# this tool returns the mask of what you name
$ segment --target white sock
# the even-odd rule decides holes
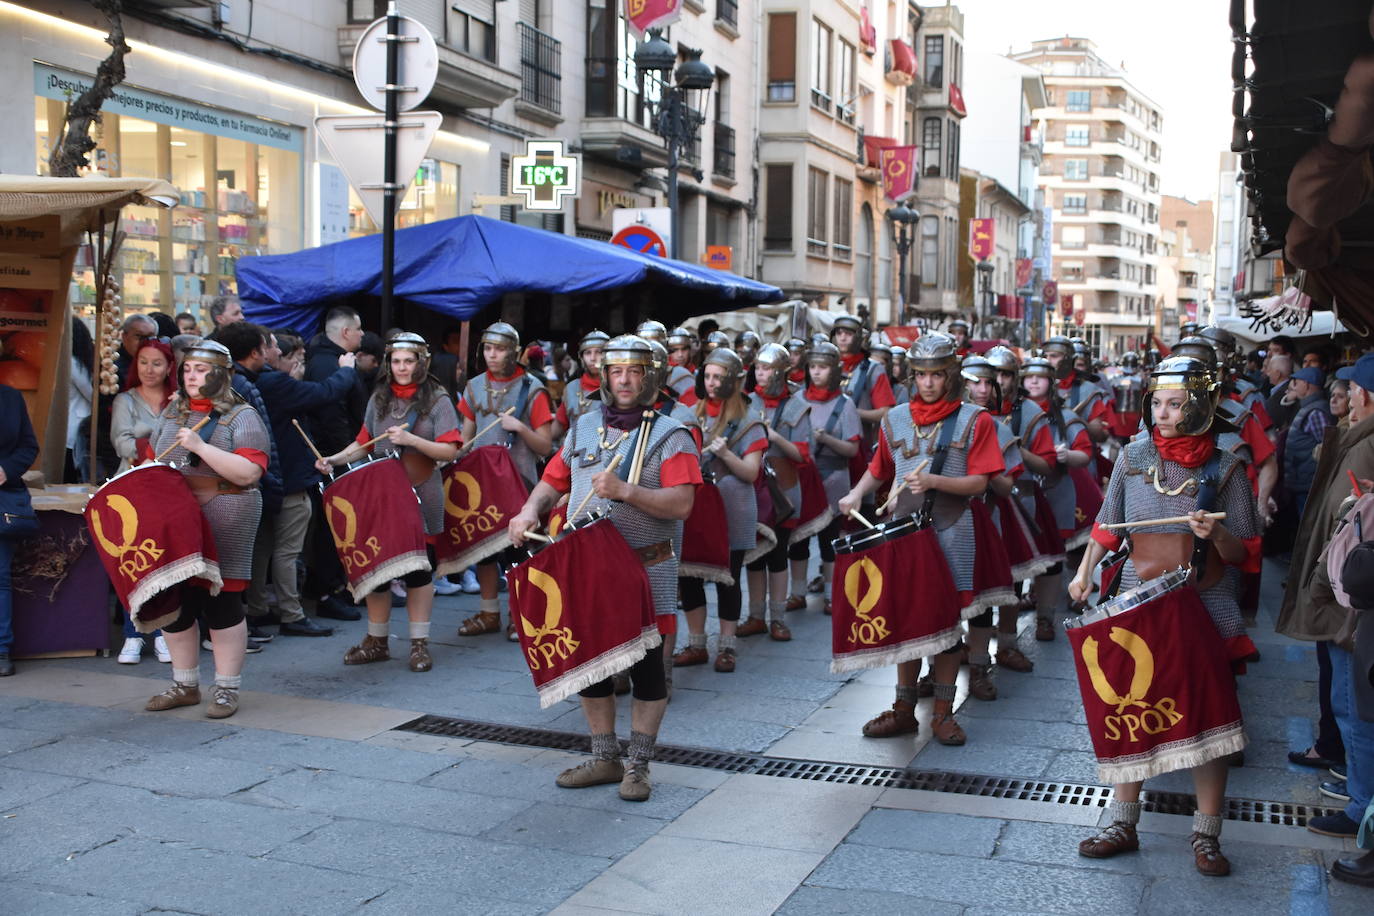
[[[411,621],[409,624],[409,637],[411,640],[422,639],[428,639],[430,635],[431,621]]]
[[[389,637],[389,622],[375,622],[369,621],[367,625],[367,634],[375,638],[385,639]]]
[[[172,672],[174,683],[182,686],[191,687],[197,687],[199,683],[199,668],[184,669],[174,668]]]
[[[241,685],[241,675],[225,675],[216,673],[215,680],[215,686],[226,688],[238,690]]]

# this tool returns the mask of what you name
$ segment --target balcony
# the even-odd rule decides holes
[[[900,39],[893,39],[888,42],[885,65],[885,77],[889,83],[898,86],[910,86],[915,79],[917,63],[915,51],[910,46]]]
[[[561,122],[561,43],[555,38],[524,22],[516,22],[521,51],[521,91],[516,103],[517,112],[526,117],[554,126]]]
[[[713,150],[713,176],[733,179],[735,172],[735,130],[727,124],[716,121],[714,127]]]
[[[651,109],[644,99],[643,91],[646,87],[631,61],[622,61],[617,58],[586,58],[586,116],[582,119],[580,139],[585,152],[631,167],[664,167],[667,163],[667,151],[663,141],[651,128]]]
[[[437,46],[439,60],[437,76],[430,98],[456,107],[468,109],[487,109],[495,107],[519,94],[522,87],[521,75],[499,68],[496,63],[495,44],[489,37],[472,31],[472,40],[465,49],[441,42]],[[337,40],[342,63],[351,70],[355,46],[368,24],[355,24],[338,27]]]

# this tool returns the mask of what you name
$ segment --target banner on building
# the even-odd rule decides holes
[[[624,0],[626,20],[632,32],[641,41],[648,29],[663,27],[679,19],[681,15],[682,0]]]
[[[971,257],[976,261],[989,261],[995,253],[995,220],[991,218],[975,218],[970,220],[969,252]]]
[[[919,147],[911,145],[887,147],[881,151],[881,166],[885,196],[890,200],[899,201],[915,191],[917,154]]]
[[[1018,291],[1028,289],[1032,283],[1033,273],[1033,263],[1031,258],[1019,258],[1016,260],[1015,277],[1015,287]]]

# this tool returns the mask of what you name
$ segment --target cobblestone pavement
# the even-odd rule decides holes
[[[433,673],[411,675],[404,662],[345,668],[340,657],[365,631],[362,623],[342,624],[331,638],[278,638],[247,664],[242,711],[230,721],[210,722],[198,708],[150,715],[141,706],[170,673],[149,656],[137,667],[97,658],[21,662],[19,676],[0,681],[0,913],[276,913],[555,912],[720,913],[1369,913],[1374,893],[1330,881],[1325,869],[1351,845],[1294,827],[1227,821],[1222,839],[1236,870],[1230,879],[1202,879],[1190,865],[1187,817],[1148,813],[1142,821],[1142,852],[1103,862],[1081,859],[1074,847],[1103,818],[1104,808],[725,772],[655,763],[653,798],[643,805],[620,801],[613,786],[576,791],[557,789],[552,776],[581,755],[395,730],[424,713],[581,733],[584,720],[572,701],[541,710],[516,648],[497,635],[465,640],[452,634],[477,601],[462,595],[436,601]],[[788,615],[795,641],[742,640],[737,674],[718,675],[707,666],[680,670],[660,740],[666,743],[791,758],[1091,784],[1096,778],[1066,640],[1036,644],[1024,627],[1020,645],[1037,663],[1033,674],[999,673],[1000,698],[988,704],[959,697],[968,746],[948,749],[919,737],[884,741],[859,738],[860,723],[892,701],[892,669],[840,677],[828,674],[829,619],[813,609]],[[1313,650],[1276,637],[1267,611],[1255,637],[1265,656],[1241,682],[1251,746],[1229,786],[1235,798],[1320,805],[1317,775],[1286,763],[1285,751],[1307,745],[1316,708]],[[1283,569],[1266,569],[1266,607],[1275,607]],[[1189,792],[1187,774],[1170,774],[1146,787]]]

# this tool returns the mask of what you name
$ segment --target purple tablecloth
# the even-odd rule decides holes
[[[21,546],[13,564],[13,655],[20,657],[55,652],[105,649],[109,648],[110,630],[108,611],[109,582],[96,551],[92,548],[83,515],[62,511],[39,510],[40,533],[30,542]]]

